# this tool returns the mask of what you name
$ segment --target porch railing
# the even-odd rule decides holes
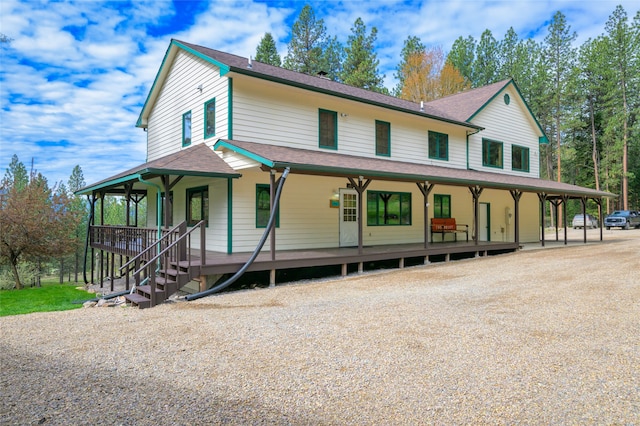
[[[145,228],[121,226],[101,225],[92,225],[90,228],[90,247],[129,257],[133,257],[146,252],[155,245],[158,240],[158,235],[157,228]],[[171,229],[162,229],[161,234],[161,240],[166,237],[170,238],[173,233],[175,239],[178,233],[178,226]],[[152,255],[140,260],[147,261]]]

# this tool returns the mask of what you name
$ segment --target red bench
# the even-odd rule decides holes
[[[433,236],[438,233],[442,235],[442,241],[444,241],[445,234],[450,233],[454,235],[456,243],[457,241],[457,233],[465,233],[467,242],[469,241],[468,230],[468,225],[464,224],[456,224],[455,218],[431,218],[431,240],[433,243]]]

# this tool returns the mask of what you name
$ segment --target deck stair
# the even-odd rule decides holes
[[[202,239],[204,239],[204,222],[200,222],[187,232],[184,224],[179,225],[182,231],[179,236],[172,241],[159,240],[157,244],[162,248],[152,259],[133,273],[136,278],[135,292],[124,296],[127,302],[133,306],[142,309],[151,307],[163,303],[167,300],[182,287],[200,275],[201,260],[191,254],[190,245],[190,235],[196,229],[200,229]],[[139,277],[143,271],[147,278],[141,282]],[[154,250],[156,246],[149,248]],[[128,263],[133,263],[133,259]]]

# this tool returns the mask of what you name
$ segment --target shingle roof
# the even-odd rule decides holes
[[[436,106],[425,103],[422,111],[420,104],[375,92],[347,85],[321,77],[304,74],[253,60],[249,68],[249,59],[239,56],[197,45],[173,39],[172,43],[186,50],[212,60],[217,63],[227,67],[227,71],[270,80],[286,84],[371,104],[437,119],[476,129],[480,127],[456,118],[454,114],[441,110]]]
[[[461,186],[470,186],[479,185],[483,187],[508,190],[517,189],[528,192],[546,193],[550,195],[562,195],[596,197],[613,197],[613,194],[569,184],[535,178],[463,169],[459,169],[381,159],[339,154],[331,152],[300,149],[234,140],[221,140],[214,145],[216,150],[228,149],[250,157],[270,168],[279,169],[290,167],[292,172],[297,173],[346,177],[363,177],[372,179],[417,182],[426,181]]]
[[[475,113],[483,107],[483,106],[512,81],[510,78],[502,81],[478,88],[452,95],[428,102],[426,105],[436,109],[457,120],[464,121],[470,120]]]
[[[138,181],[138,175],[146,179],[162,175],[176,175],[222,177],[237,177],[241,176],[218,156],[213,150],[204,144],[198,144],[174,153],[140,165],[78,190],[76,194],[86,194],[96,190],[118,186],[128,181]]]

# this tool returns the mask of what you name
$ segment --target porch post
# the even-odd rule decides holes
[[[580,199],[582,207],[583,221],[583,241],[586,245],[587,241],[587,227],[586,206],[586,201],[587,201],[586,197],[581,197]]]
[[[602,228],[603,228],[602,207],[602,198],[596,198],[598,199],[594,199],[598,207],[598,224],[600,232],[600,241],[603,241],[603,232]]]
[[[546,223],[545,216],[545,203],[547,199],[547,194],[545,193],[537,193],[540,202],[541,216],[541,246],[545,247],[545,221]]]
[[[358,212],[357,216],[358,220],[358,253],[359,255],[363,253],[363,231],[362,210],[363,206],[362,205],[363,197],[362,195],[371,182],[371,179],[367,179],[363,184],[364,177],[359,175],[357,184],[354,179],[350,177],[347,177],[352,187],[357,191],[358,195]]]
[[[129,227],[130,225],[130,220],[131,198],[131,193],[133,185],[132,183],[125,183],[124,186],[125,191],[126,209],[126,226]]]
[[[100,248],[100,260],[99,264],[100,270],[99,278],[100,282],[100,288],[104,287],[103,286],[104,260],[104,250]],[[104,200],[105,194],[100,192],[100,225],[103,226],[104,224]],[[104,244],[104,241],[101,241],[101,244]]]
[[[273,209],[274,201],[276,189],[276,184],[275,175],[276,171],[272,169],[270,172],[270,211],[274,210]],[[270,246],[271,260],[276,260],[276,225],[274,224],[271,229],[270,234]]]
[[[165,227],[170,227],[170,220],[172,208],[170,193],[170,180],[169,182],[170,176],[168,175],[162,175],[161,180],[164,191],[165,197],[164,195],[163,211],[162,213],[164,218],[163,223]],[[159,193],[158,196],[162,196]],[[160,212],[156,213],[160,215]]]
[[[509,190],[510,193],[514,201],[514,213],[515,217],[514,220],[514,239],[517,246],[519,246],[519,202],[523,192],[519,190]]]
[[[424,215],[423,213],[424,219],[424,248],[427,249],[428,247],[428,235],[429,227],[428,222],[429,224],[428,217],[428,197],[433,188],[435,184],[429,184],[426,180],[424,183],[416,182],[416,184],[420,190],[423,195],[424,201]]]
[[[567,203],[569,199],[568,195],[563,195],[562,198],[563,207],[564,223],[565,223],[564,230],[564,245],[567,245],[567,217]]]
[[[91,208],[90,206],[91,212],[90,216],[92,221],[87,225],[90,227],[95,224],[95,204],[97,200],[96,193],[92,191],[92,195],[90,200]],[[90,244],[91,248],[91,259],[90,263],[91,267],[91,283],[94,284],[95,260],[95,250],[92,244]],[[94,233],[90,230],[90,238],[89,236],[90,243],[93,242]],[[86,268],[86,258],[84,267]]]
[[[478,246],[479,238],[479,231],[478,233],[479,225],[479,214],[478,216],[479,208],[479,198],[482,192],[483,192],[483,188],[477,185],[469,188],[473,198],[474,206],[474,244]]]

